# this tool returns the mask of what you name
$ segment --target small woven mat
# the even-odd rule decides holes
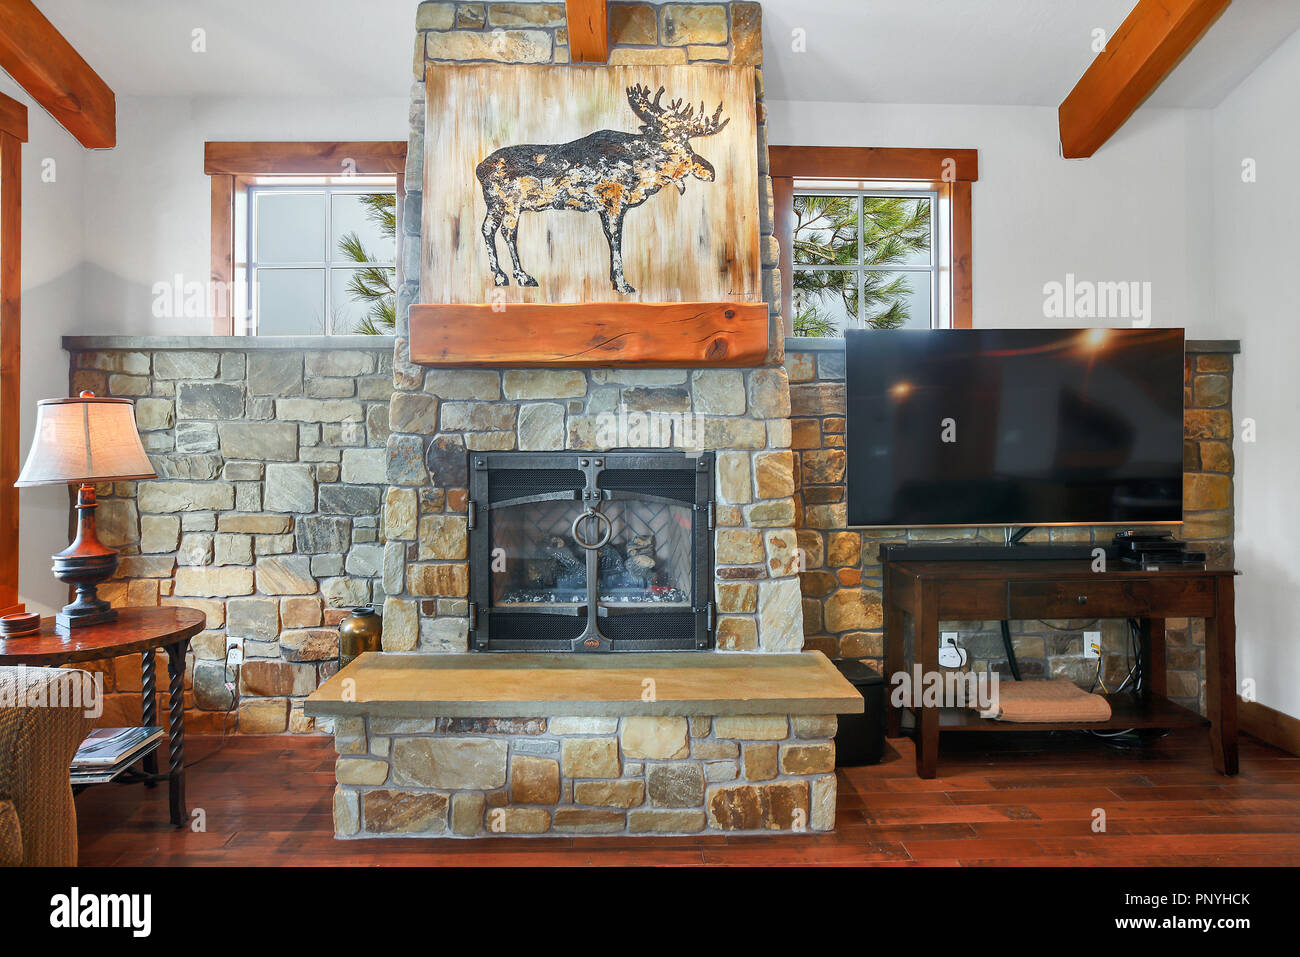
[[[990,708],[979,712],[980,717],[1012,722],[1100,722],[1109,720],[1112,714],[1110,706],[1104,697],[1084,691],[1068,679],[1060,678],[1049,680],[1021,681],[1000,681],[997,686],[997,699]]]

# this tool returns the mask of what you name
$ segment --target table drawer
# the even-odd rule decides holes
[[[1011,618],[1164,618],[1169,615],[1181,618],[1203,618],[1214,613],[1214,582],[1208,579],[1167,579],[1163,581],[1140,579],[1133,581],[1069,579],[1063,581],[1014,581],[1008,585],[1008,602]]]
[[[1174,578],[1158,581],[1147,578],[1129,581],[1108,579],[1094,581],[1081,579],[1011,582],[1008,586],[1009,613],[1012,619],[1033,618],[1202,617],[1213,615],[1215,610],[1214,583],[1209,579]]]

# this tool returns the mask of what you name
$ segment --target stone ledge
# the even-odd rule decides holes
[[[844,348],[844,339],[840,337],[786,337],[784,341],[785,353],[830,352],[842,352]],[[1210,340],[1186,339],[1184,352],[1193,354],[1220,353],[1239,354],[1241,350],[1240,340]]]
[[[338,349],[392,352],[395,336],[346,335],[328,336],[126,336],[106,335],[102,336],[63,336],[61,342],[62,348],[69,352],[128,350],[142,352],[175,350],[196,351],[302,350],[315,350],[324,351]]]
[[[595,656],[569,654],[487,653],[452,654],[374,653],[363,655],[331,678],[306,700],[304,711],[308,716],[424,718],[440,717],[661,716],[808,715],[862,713],[864,700],[822,653],[815,651],[795,654],[637,653]],[[653,681],[653,700],[643,700],[649,679]]]

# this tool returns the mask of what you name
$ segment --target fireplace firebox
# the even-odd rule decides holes
[[[711,648],[713,644],[712,559],[714,452],[617,451],[601,453],[499,452],[469,453],[470,648],[481,651],[622,652]]]

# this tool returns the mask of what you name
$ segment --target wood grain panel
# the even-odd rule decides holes
[[[66,129],[86,148],[110,148],[116,145],[115,97],[113,92],[71,45],[30,0],[5,0],[3,21],[0,25],[0,66],[7,72]]]
[[[213,141],[205,143],[204,170],[205,174],[258,175],[347,175],[349,171],[359,175],[390,175],[404,172],[408,143],[404,141],[344,141],[310,142],[269,141],[237,142]]]
[[[428,69],[421,295],[424,303],[745,302],[761,300],[754,79],[752,66],[639,66],[554,68],[548,66],[452,65]],[[686,176],[683,194],[668,183],[627,214],[622,238],[626,279],[638,291],[620,294],[611,284],[608,245],[597,213],[571,210],[525,211],[519,221],[518,247],[523,267],[538,281],[538,286],[495,286],[481,229],[487,208],[475,171],[480,162],[500,148],[537,143],[539,152],[601,130],[637,133],[643,123],[629,107],[627,90],[637,84],[665,89],[664,104],[678,98],[712,113],[720,101],[728,124],[716,134],[692,138],[689,146],[717,171],[713,183]],[[504,269],[511,272],[504,236],[495,240]]]
[[[978,149],[854,147],[833,147],[774,145],[769,148],[770,175],[812,179],[823,178],[944,181],[973,181],[978,179]]]
[[[566,14],[571,61],[577,63],[605,63],[608,58],[607,0],[565,0]]]
[[[951,184],[951,218],[952,224],[951,257],[952,268],[951,281],[952,298],[951,311],[953,328],[973,328],[973,256],[972,233],[972,191],[970,182],[960,180]]]
[[[0,94],[0,132],[7,133],[22,142],[26,141],[28,137],[28,121],[27,108],[20,102],[4,94]]]
[[[1300,755],[1300,719],[1266,706],[1256,701],[1248,701],[1238,696],[1239,729],[1271,745],[1296,755]]]
[[[1116,132],[1225,9],[1231,0],[1139,0],[1060,106],[1058,116],[1062,155],[1067,158],[1089,158]]]
[[[20,407],[21,328],[20,305],[21,279],[21,140],[7,132],[0,132],[0,610],[9,611],[18,603],[19,492],[13,485],[19,474],[21,421]]]
[[[556,365],[574,367],[639,366],[643,367],[752,366],[762,363],[768,347],[769,309],[761,303],[656,303],[512,304],[502,311],[485,304],[411,305],[410,310],[410,359],[416,363],[435,366],[522,367]]]
[[[232,298],[234,274],[233,242],[234,236],[233,216],[234,184],[235,176],[228,174],[215,174],[211,177],[211,263],[210,278],[214,288],[226,290],[225,294],[218,295],[213,303],[213,335],[234,335]]]

